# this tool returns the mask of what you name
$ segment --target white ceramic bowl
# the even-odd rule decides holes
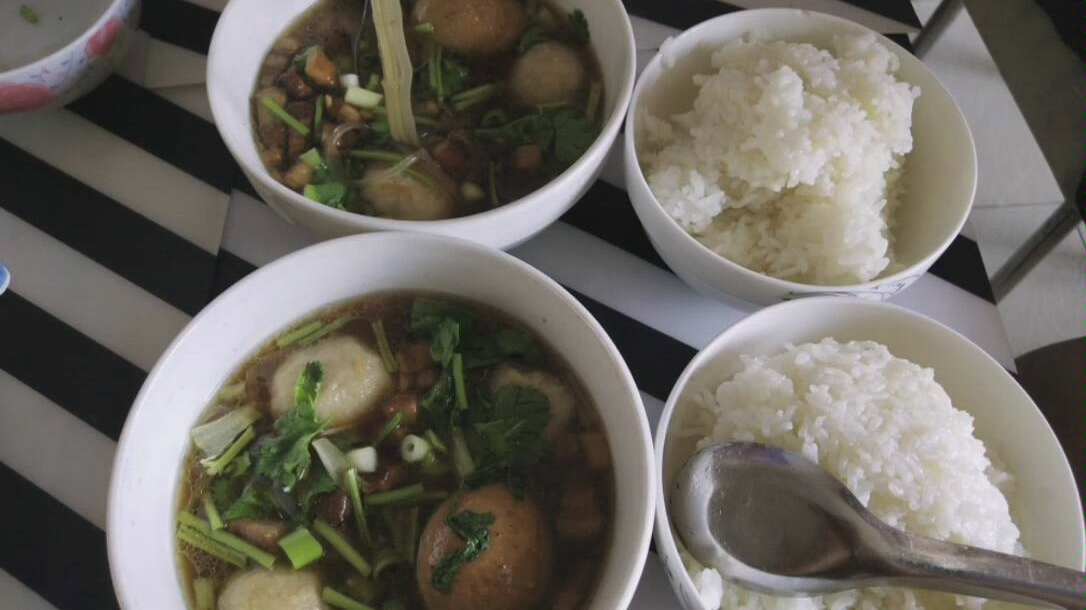
[[[665,494],[676,473],[694,452],[695,440],[673,434],[699,409],[691,398],[699,389],[714,388],[737,372],[740,356],[779,353],[787,342],[798,344],[833,337],[840,341],[871,340],[885,344],[894,355],[934,369],[936,381],[944,387],[956,407],[973,415],[976,435],[1016,479],[1016,494],[1008,499],[1025,548],[1037,559],[1077,569],[1084,568],[1084,537],[1082,509],[1072,471],[1057,439],[1041,412],[1014,380],[996,361],[960,334],[936,322],[898,306],[845,297],[818,297],[772,306],[750,316],[725,331],[701,351],[684,370],[667,401],[655,437],[655,460],[661,474],[657,489],[656,546],[675,591],[687,610],[704,610],[690,577],[684,570],[668,514]]]
[[[659,53],[642,72],[629,108],[624,144],[626,184],[635,210],[654,247],[676,274],[700,291],[715,298],[764,305],[816,294],[845,294],[884,300],[903,290],[921,276],[947,248],[963,227],[973,201],[978,174],[973,140],[964,116],[945,88],[922,62],[891,40],[879,35],[880,40],[901,59],[898,78],[921,87],[923,93],[914,106],[912,130],[915,145],[908,157],[903,180],[906,191],[897,214],[897,258],[907,267],[899,272],[861,284],[838,286],[820,286],[781,280],[747,269],[720,256],[689,235],[665,212],[651,192],[636,157],[642,132],[637,118],[644,109],[661,118],[690,110],[697,91],[690,78],[695,73],[711,73],[710,53],[725,43],[756,30],[774,39],[825,45],[835,35],[873,32],[864,26],[826,14],[790,9],[741,10],[706,21],[682,33],[670,42],[667,52],[677,59],[674,68],[666,68]]]
[[[139,21],[140,0],[35,0],[27,2],[6,2],[0,10],[0,114],[39,110],[64,105],[86,94],[103,81],[122,61]],[[31,9],[30,18],[37,18],[37,23],[31,23],[19,13],[23,4]]]
[[[655,483],[649,427],[636,386],[619,353],[598,323],[569,293],[540,272],[509,255],[468,242],[424,234],[382,233],[342,238],[312,246],[259,269],[217,298],[180,333],[148,376],[125,423],[114,464],[108,507],[108,554],[118,600],[125,610],[184,610],[174,538],[181,461],[189,446],[189,430],[222,383],[265,342],[321,308],[366,294],[392,290],[420,290],[441,292],[477,300],[502,310],[541,333],[579,374],[601,415],[615,463],[616,509],[613,540],[599,591],[590,608],[594,610],[625,608],[632,598],[645,562],[653,522]],[[364,265],[343,265],[343,261],[365,261]]]
[[[316,0],[284,0],[268,11],[266,0],[232,0],[223,12],[213,36],[208,59],[207,88],[215,122],[227,146],[258,194],[283,217],[325,238],[370,231],[420,231],[458,237],[506,250],[532,237],[572,207],[594,182],[623,122],[635,79],[635,47],[630,20],[620,0],[559,0],[555,3],[569,9],[580,8],[585,14],[604,79],[606,118],[601,134],[581,159],[544,187],[523,198],[496,209],[461,218],[436,221],[408,221],[379,218],[338,210],[314,202],[275,181],[260,162],[252,131],[250,99],[262,59],[278,35]]]

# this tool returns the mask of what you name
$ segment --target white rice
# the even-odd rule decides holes
[[[805,455],[842,481],[873,513],[894,527],[926,536],[1011,553],[1024,554],[1005,494],[1010,492],[1011,478],[992,464],[981,441],[974,437],[973,417],[953,406],[949,397],[935,379],[933,371],[892,355],[886,347],[874,342],[840,343],[828,337],[821,342],[787,347],[784,353],[767,357],[743,357],[741,370],[714,390],[705,390],[697,401],[704,407],[690,433],[701,438],[697,447],[732,440],[759,441]],[[681,548],[682,557],[706,608],[797,610],[866,608],[939,609],[985,607],[984,600],[947,594],[896,588],[871,588],[812,598],[782,598],[755,593],[725,582],[716,570],[703,567]]]
[[[890,219],[897,196],[895,187],[904,156],[912,149],[911,123],[913,103],[921,90],[894,77],[899,68],[898,57],[871,35],[836,37],[827,51],[808,44],[764,41],[754,37],[732,41],[713,53],[711,60],[716,73],[695,75],[692,80],[699,90],[691,112],[662,119],[643,111],[638,118],[639,136],[646,138],[640,158],[652,192],[675,221],[710,248],[738,264],[775,277],[811,284],[836,285],[864,282],[894,270]],[[660,48],[666,64],[674,63],[669,43]]]

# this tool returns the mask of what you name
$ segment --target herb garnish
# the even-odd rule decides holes
[[[441,593],[450,594],[456,574],[463,565],[474,560],[490,547],[490,533],[489,528],[495,521],[492,513],[475,513],[467,509],[457,514],[447,516],[445,520],[446,525],[459,537],[465,541],[464,547],[445,556],[434,569],[431,580],[432,586]]]
[[[570,15],[569,21],[574,38],[578,42],[582,44],[588,44],[590,40],[589,26],[584,14],[580,9],[576,9]]]

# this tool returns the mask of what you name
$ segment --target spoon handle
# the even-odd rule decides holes
[[[884,558],[899,578],[912,581],[919,587],[1028,604],[1040,602],[1057,607],[1081,610],[1086,604],[1086,573],[1012,555],[910,535],[900,531],[887,529],[883,531],[893,542]]]

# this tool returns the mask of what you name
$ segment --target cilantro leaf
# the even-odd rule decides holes
[[[534,387],[507,385],[496,389],[490,400],[477,400],[473,414],[473,428],[477,442],[478,467],[464,483],[470,487],[478,487],[488,483],[504,480],[517,496],[521,495],[518,482],[525,468],[539,463],[549,458],[551,450],[543,434],[550,420],[550,404],[545,394]]]
[[[267,496],[265,488],[259,485],[256,481],[252,481],[243,488],[240,494],[233,502],[226,504],[227,508],[221,512],[222,518],[227,522],[239,519],[260,519],[269,517],[274,514],[270,500]],[[221,491],[216,490],[215,495],[217,505]]]
[[[434,332],[446,319],[451,319],[459,323],[461,327],[461,334],[467,334],[471,327],[474,318],[471,313],[450,302],[439,299],[424,297],[418,297],[413,301],[411,313],[411,332],[418,334],[425,334]]]
[[[432,341],[431,352],[433,360],[445,368],[451,367],[453,357],[460,342],[460,323],[453,319],[447,318],[437,325],[432,334]]]
[[[445,556],[434,569],[431,580],[432,586],[441,593],[450,594],[456,574],[464,564],[473,561],[489,548],[491,538],[489,528],[495,521],[492,513],[475,513],[467,509],[457,514],[451,514],[445,518],[446,525],[459,537],[465,541],[465,546]]]
[[[574,39],[581,44],[588,44],[590,41],[590,35],[588,23],[583,12],[579,8],[570,13],[569,22]]]
[[[465,65],[450,59],[444,58],[441,63],[442,75],[442,82],[445,96],[448,97],[459,93],[468,89],[470,82],[471,72]]]
[[[298,505],[308,522],[318,498],[338,489],[337,485],[325,469],[316,469],[313,473],[306,477],[298,487]]]
[[[595,141],[599,133],[586,119],[567,112],[554,116],[554,156],[556,161],[564,167],[571,165],[581,157]]]
[[[457,424],[459,412],[455,407],[455,390],[453,377],[450,371],[445,371],[427,395],[422,399],[421,404],[426,411],[432,424],[438,431],[445,432],[453,425]]]
[[[526,331],[511,327],[506,327],[499,330],[495,336],[495,343],[499,352],[506,356],[521,356],[531,364],[541,364],[544,359],[542,351],[531,335]]]
[[[308,362],[304,368],[296,384],[295,391],[295,402],[297,409],[307,416],[312,417],[315,412],[315,402],[319,392],[324,373],[324,365],[319,362]]]

